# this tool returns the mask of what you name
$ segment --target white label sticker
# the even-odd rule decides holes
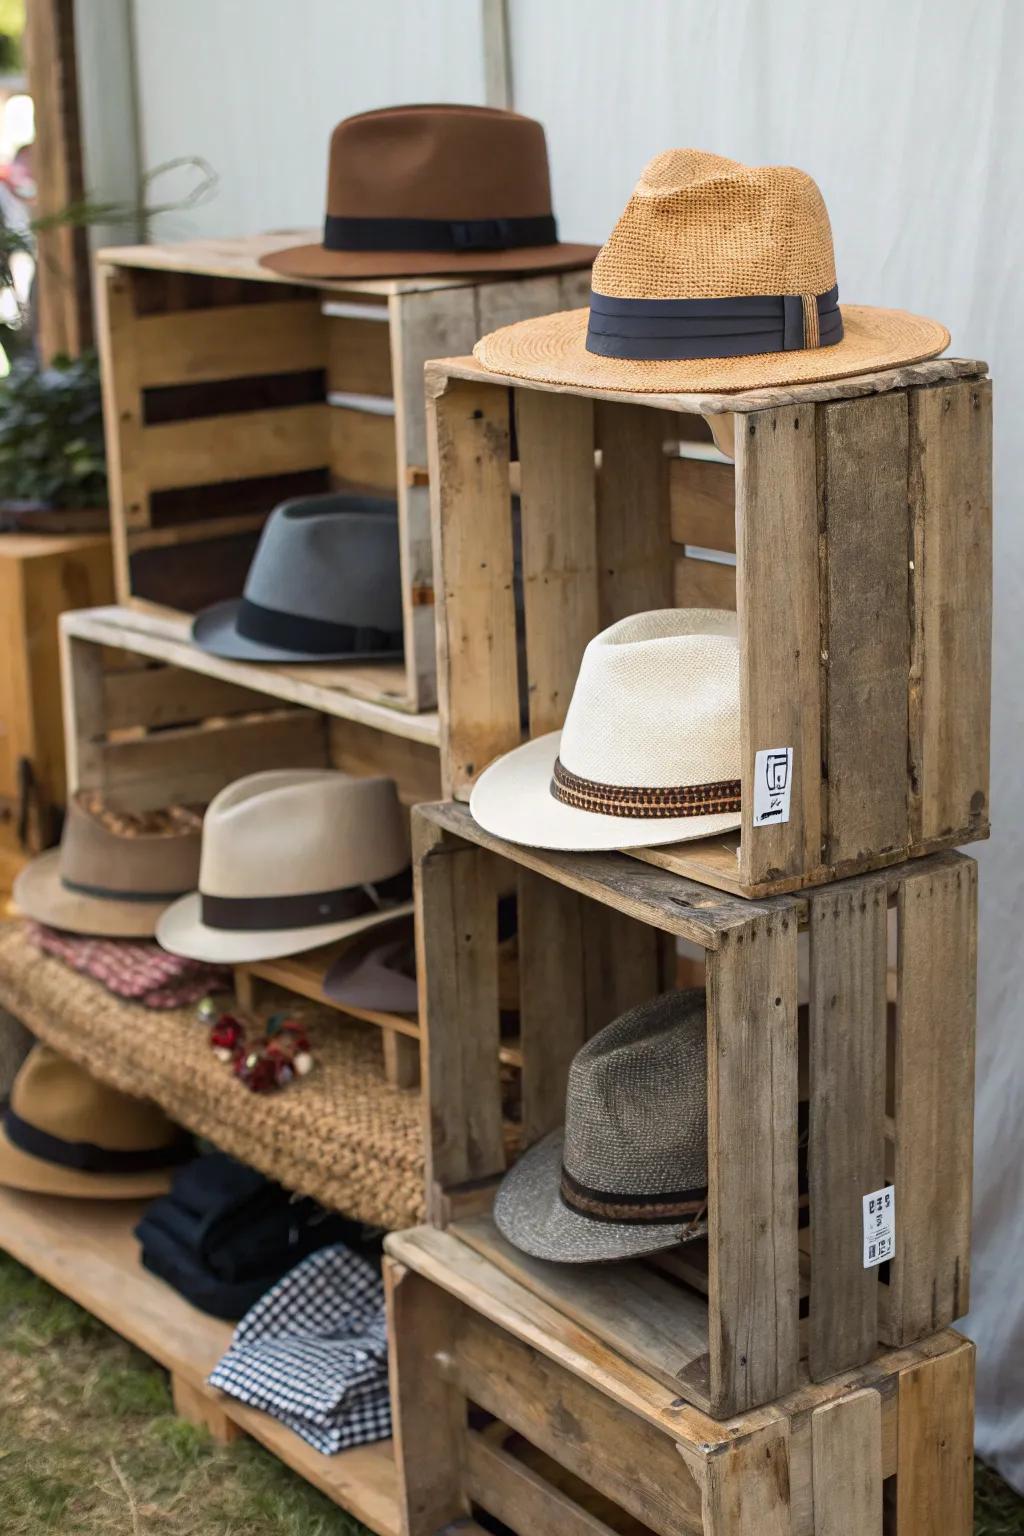
[[[895,1189],[890,1186],[863,1197],[863,1236],[864,1248],[863,1267],[867,1268],[876,1266],[892,1258],[894,1250],[895,1234]]]
[[[793,747],[759,750],[755,756],[753,827],[789,822],[790,805]]]

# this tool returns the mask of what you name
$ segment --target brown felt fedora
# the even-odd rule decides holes
[[[22,912],[38,922],[67,931],[96,937],[151,938],[163,909],[197,884],[200,859],[202,818],[197,809],[180,805],[142,813],[120,811],[92,794],[78,794],[69,803],[60,847],[35,858],[17,877],[12,896]]]
[[[559,242],[552,207],[546,140],[541,123],[516,113],[482,107],[457,105],[409,105],[368,112],[341,121],[332,133],[329,157],[326,216],[323,242],[287,248],[260,258],[265,266],[283,275],[312,279],[331,279],[558,271],[589,266],[598,250],[595,246]]]
[[[131,1097],[94,1079],[85,1069],[45,1045],[37,1044],[26,1058],[13,1085],[10,1103],[0,1123],[0,1184],[25,1191],[81,1198],[129,1198],[160,1194],[169,1187],[171,1169],[190,1155],[191,1140],[150,1101]]]

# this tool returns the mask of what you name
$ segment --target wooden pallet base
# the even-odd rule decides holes
[[[141,1267],[132,1231],[146,1202],[87,1202],[35,1196],[0,1189],[0,1247],[170,1371],[174,1407],[182,1417],[206,1427],[220,1443],[248,1434],[310,1483],[381,1536],[398,1536],[401,1528],[393,1444],[386,1440],[329,1457],[322,1455],[270,1417],[230,1399],[206,1385],[206,1377],[229,1344],[232,1326],[205,1315]]]

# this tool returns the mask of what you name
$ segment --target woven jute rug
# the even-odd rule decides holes
[[[356,1024],[326,1010],[304,1011],[316,1064],[313,1073],[266,1097],[248,1091],[212,1053],[206,1031],[191,1009],[156,1011],[119,999],[90,978],[76,974],[29,943],[21,923],[0,924],[0,1002],[40,1038],[117,1089],[157,1101],[172,1119],[296,1192],[312,1196],[354,1218],[393,1229],[417,1224],[424,1216],[424,1161],[418,1092],[390,1087],[384,1076],[380,1035],[374,1026]]]

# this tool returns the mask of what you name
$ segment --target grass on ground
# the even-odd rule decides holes
[[[0,1253],[0,1531],[3,1536],[369,1536],[366,1529],[249,1439],[221,1448],[203,1431],[174,1416],[166,1373],[92,1317],[4,1255]],[[1024,1536],[1024,1502],[989,1468],[977,1463],[974,1536]]]

